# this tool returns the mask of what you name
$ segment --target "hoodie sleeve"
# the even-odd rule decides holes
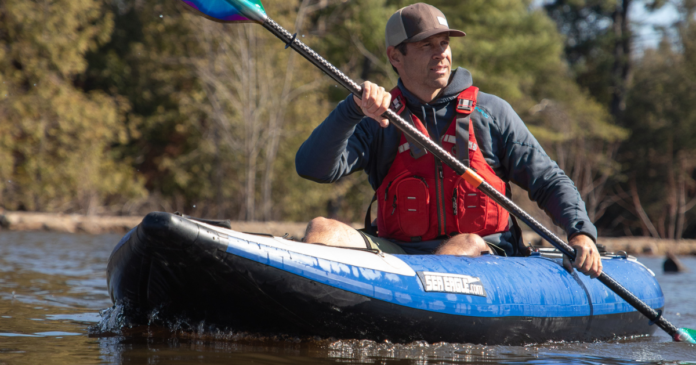
[[[369,160],[370,148],[373,136],[369,128],[378,125],[369,118],[364,117],[361,110],[355,103],[351,94],[334,109],[329,115],[311,134],[298,150],[295,160],[297,173],[302,177],[319,183],[332,183],[349,174],[365,169]]]
[[[597,232],[596,228],[590,220],[584,203],[574,183],[546,153],[511,106],[503,100],[496,97],[492,109],[498,112],[492,114],[498,119],[493,123],[499,127],[498,141],[500,148],[498,152],[498,156],[508,175],[508,179],[528,191],[529,197],[552,218],[554,223],[564,229],[569,239],[573,236],[582,233],[592,238],[596,243]]]

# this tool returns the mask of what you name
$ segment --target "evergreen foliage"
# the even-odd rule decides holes
[[[128,138],[121,116],[128,106],[120,101],[120,96],[110,97],[99,91],[87,92],[74,85],[75,78],[87,68],[85,53],[108,40],[113,29],[113,16],[102,9],[98,0],[79,0],[31,1],[7,0],[0,4],[0,137],[0,198],[3,206],[9,209],[21,209],[47,211],[79,211],[93,214],[105,205],[120,203],[144,196],[143,180],[137,178],[130,164],[128,156],[120,156],[109,148],[113,143],[125,143]]]

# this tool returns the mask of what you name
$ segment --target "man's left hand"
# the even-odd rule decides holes
[[[594,278],[598,277],[602,272],[602,267],[601,258],[595,244],[591,238],[583,234],[578,234],[569,240],[569,245],[576,250],[576,258],[572,265],[574,267],[584,274]],[[568,271],[572,271],[570,261],[564,254],[563,265]]]

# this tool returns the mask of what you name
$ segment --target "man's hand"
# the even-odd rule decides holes
[[[368,81],[365,81],[362,86],[362,98],[358,99],[354,94],[353,97],[355,102],[362,110],[364,115],[373,119],[379,123],[385,129],[389,124],[389,120],[380,116],[389,108],[391,100],[391,94],[381,87]]]
[[[602,272],[602,267],[601,258],[595,244],[591,238],[583,234],[578,234],[569,240],[569,245],[575,249],[576,249],[576,258],[571,267],[570,261],[564,254],[563,261],[563,265],[568,271],[572,271],[572,267],[574,267],[584,274],[594,278],[598,277]]]

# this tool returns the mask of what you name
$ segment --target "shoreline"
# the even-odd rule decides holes
[[[123,234],[140,223],[144,216],[88,216],[73,214],[65,214],[0,211],[0,231],[43,231],[69,233],[102,234],[110,233]],[[669,252],[678,255],[696,255],[696,240],[692,239],[674,240],[645,237],[598,237],[598,243],[606,246],[607,251],[614,252],[624,251],[633,255],[665,255]],[[302,238],[307,223],[297,222],[259,222],[231,221],[232,229],[243,232],[265,233],[280,236],[287,234],[297,238]],[[537,245],[541,242],[543,247],[553,247],[546,242],[542,242],[539,236],[530,231],[524,231],[525,242]],[[353,227],[362,228],[362,223],[353,223]]]
[[[598,237],[597,243],[605,246],[607,251],[617,253],[623,251],[631,255],[664,256],[670,252],[675,255],[680,256],[696,255],[696,239],[671,240],[640,236],[634,236],[632,237]],[[529,231],[523,231],[524,239],[526,243],[532,242],[535,246],[548,247],[554,247],[538,236],[535,232]]]
[[[103,234],[111,233],[124,234],[141,222],[144,216],[90,216],[75,214],[65,214],[49,213],[0,211],[0,231],[42,231],[68,233]],[[276,236],[282,236],[287,233],[298,238],[303,237],[307,223],[285,222],[259,222],[231,221],[232,230],[244,232],[263,233],[272,234]]]

